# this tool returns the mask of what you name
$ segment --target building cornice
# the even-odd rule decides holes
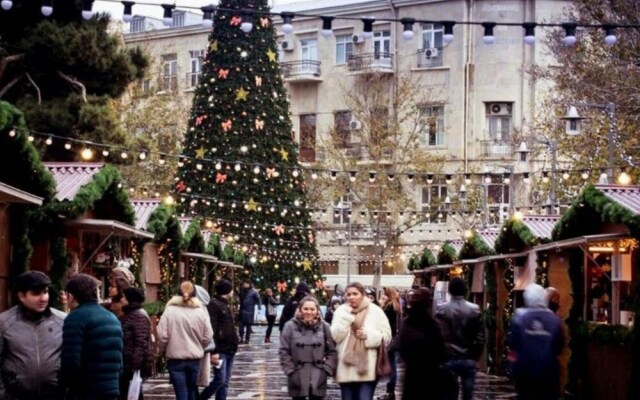
[[[127,33],[123,34],[124,42],[129,43],[142,42],[152,40],[171,38],[186,36],[191,36],[201,34],[209,34],[211,30],[203,28],[201,25],[184,26],[186,27],[164,29],[145,31],[146,32]]]

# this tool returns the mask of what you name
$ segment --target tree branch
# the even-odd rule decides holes
[[[8,65],[12,62],[17,61],[24,58],[25,54],[23,53],[21,54],[16,54],[5,57],[0,62],[0,82],[2,79],[5,71]]]
[[[23,76],[18,76],[11,81],[0,90],[0,98],[2,98],[6,92],[18,82],[22,77]]]
[[[86,89],[85,85],[81,82],[75,78],[71,76],[65,74],[60,71],[57,71],[57,74],[72,85],[80,89],[83,100],[86,104],[88,102],[87,100]]]
[[[26,76],[30,82],[35,88],[37,92],[38,98],[38,105],[41,105],[41,93],[40,89],[33,79],[31,77],[29,73],[25,73]]]

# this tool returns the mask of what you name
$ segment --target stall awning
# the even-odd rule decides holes
[[[0,182],[0,203],[18,203],[25,204],[42,205],[43,199],[40,197],[31,194],[9,185]]]
[[[137,229],[134,227],[121,222],[112,220],[90,219],[76,219],[76,220],[65,221],[65,225],[71,227],[79,228],[87,232],[111,233],[115,236],[127,238],[138,238],[153,239],[154,235],[151,233]]]
[[[457,265],[451,264],[444,264],[442,265],[438,265],[429,267],[417,272],[429,272],[439,270],[445,270],[450,269],[455,267]]]
[[[588,235],[553,242],[536,246],[532,249],[535,251],[539,251],[556,250],[574,247],[578,247],[584,244],[603,241],[613,240],[626,238],[630,237],[628,233],[610,233],[606,234]]]
[[[388,275],[382,274],[380,277],[380,287],[393,287],[397,289],[409,289],[414,282],[415,277],[411,274],[401,275]],[[334,285],[339,284],[345,287],[347,283],[347,275],[337,275],[329,274],[324,276],[326,279],[324,283],[324,287],[334,287]],[[359,282],[366,286],[373,285],[374,275],[366,274],[368,275],[351,275],[349,281],[352,282]]]
[[[187,257],[200,259],[207,263],[211,263],[222,266],[242,269],[243,266],[230,262],[220,260],[216,257],[211,255],[202,253],[186,252],[182,252],[181,255]]]

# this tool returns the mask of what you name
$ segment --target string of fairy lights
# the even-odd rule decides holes
[[[253,28],[253,20],[266,17],[271,18],[277,17],[282,21],[281,29],[284,34],[293,33],[294,29],[292,23],[295,18],[302,19],[318,19],[321,23],[321,34],[325,37],[332,37],[332,25],[335,20],[358,21],[362,22],[362,33],[365,40],[373,37],[373,25],[375,21],[402,24],[402,38],[407,41],[414,39],[413,24],[441,24],[443,28],[443,41],[446,45],[454,40],[456,26],[464,25],[481,27],[484,33],[483,38],[485,44],[489,45],[495,42],[494,28],[500,26],[521,27],[523,31],[523,40],[526,45],[533,45],[536,41],[536,28],[558,28],[564,30],[565,34],[563,41],[565,45],[572,46],[578,41],[577,32],[581,29],[594,29],[602,32],[604,43],[608,45],[614,45],[618,39],[615,30],[624,29],[638,29],[640,26],[637,22],[615,21],[600,23],[582,23],[574,21],[568,21],[560,23],[527,21],[529,22],[470,21],[421,19],[411,17],[397,18],[356,17],[345,15],[327,15],[305,12],[284,11],[276,13],[254,9],[236,9],[217,7],[212,4],[200,7],[196,7],[187,5],[165,4],[143,1],[99,0],[108,3],[121,3],[123,8],[123,22],[131,22],[134,18],[134,5],[157,6],[163,8],[163,16],[162,21],[165,26],[171,26],[173,22],[173,13],[179,10],[202,12],[202,26],[206,29],[211,29],[213,25],[214,13],[221,12],[236,14],[242,20],[238,28],[249,34]],[[96,0],[83,0],[81,15],[86,21],[94,18],[93,5]],[[42,0],[41,13],[46,17],[55,16],[54,0]],[[13,8],[13,0],[1,0],[0,5],[5,12],[10,12]]]

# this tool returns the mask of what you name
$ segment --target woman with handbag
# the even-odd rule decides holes
[[[398,292],[393,287],[384,287],[381,299],[381,306],[388,320],[392,330],[392,337],[391,342],[387,348],[387,352],[390,363],[391,372],[386,387],[386,394],[377,398],[380,400],[395,400],[395,390],[397,382],[397,334],[399,331],[402,315],[402,311]]]
[[[322,320],[319,304],[315,298],[310,296],[303,299],[299,304],[294,317],[286,323],[280,338],[281,347],[279,351],[281,365],[287,377],[289,394],[295,400],[321,400],[326,396],[327,378],[334,375],[337,359],[335,344],[331,335],[329,325]]]
[[[331,333],[338,346],[338,365],[335,379],[340,384],[342,400],[372,400],[377,382],[378,376],[376,372],[379,361],[388,361],[384,347],[391,339],[391,329],[387,318],[381,308],[371,302],[366,296],[364,285],[354,282],[347,286],[345,294],[346,303],[338,307],[335,311],[331,327]]]

